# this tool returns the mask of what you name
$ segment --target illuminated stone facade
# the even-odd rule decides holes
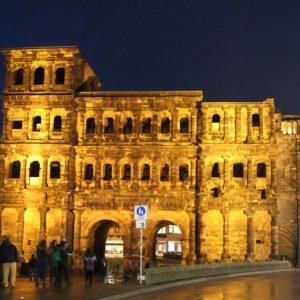
[[[182,233],[182,263],[222,261],[266,260],[283,255],[296,262],[299,256],[297,252],[297,160],[297,134],[281,134],[282,115],[275,112],[274,102],[271,98],[262,102],[240,103],[202,102],[202,91],[146,92],[97,92],[101,84],[76,47],[51,47],[46,48],[6,49],[2,50],[6,58],[6,79],[3,97],[3,130],[0,161],[0,234],[9,234],[26,260],[41,239],[46,238],[48,242],[66,236],[73,247],[75,260],[78,254],[90,247],[100,256],[104,256],[105,238],[112,227],[124,243],[124,264],[135,263],[139,253],[139,240],[133,214],[133,205],[144,204],[149,205],[149,217],[146,228],[143,232],[145,260],[154,260],[156,235],[160,228],[169,224],[178,225]]]

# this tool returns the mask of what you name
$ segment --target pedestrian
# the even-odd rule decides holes
[[[100,264],[100,275],[104,277],[106,276],[107,270],[107,260],[105,258],[105,257],[101,259]]]
[[[93,254],[90,248],[88,248],[85,254],[84,259],[85,280],[85,283],[91,285],[93,280],[93,276],[95,267],[96,258]]]
[[[35,280],[36,274],[37,260],[35,254],[32,254],[32,255],[29,261],[29,280],[31,283],[32,279]]]
[[[46,244],[46,240],[42,240],[40,244],[38,245],[37,250],[37,257],[36,276],[35,285],[38,287],[40,283],[40,281],[43,286],[45,286],[46,282],[46,270],[47,266],[48,254]]]
[[[59,262],[58,261],[57,280],[56,285],[61,285],[62,278],[63,276],[65,280],[68,285],[70,284],[69,263],[70,257],[72,256],[72,252],[70,248],[68,247],[66,238],[62,238],[62,239],[59,245],[58,246],[59,252],[60,250],[61,258]]]
[[[61,259],[61,253],[58,247],[58,245],[57,240],[53,240],[50,244],[49,250],[48,251],[49,255],[50,269],[50,284],[54,283],[56,286],[57,282],[57,279],[58,265]]]
[[[12,287],[15,288],[16,286],[16,274],[18,255],[17,249],[15,245],[11,243],[11,242],[8,236],[5,236],[3,241],[0,247],[0,261],[2,262],[3,270],[3,285],[6,289],[8,286],[8,280],[10,277],[10,282]]]

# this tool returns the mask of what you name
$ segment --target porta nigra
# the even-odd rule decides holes
[[[67,238],[74,251],[75,263],[79,263],[81,254],[88,248],[92,248],[99,258],[105,255],[108,239],[113,236],[122,246],[121,258],[125,265],[137,264],[139,252],[139,233],[134,220],[133,205],[148,205],[149,213],[146,227],[143,231],[143,249],[144,261],[155,261],[159,233],[162,228],[173,227],[180,231],[181,264],[245,261],[260,261],[287,258],[297,265],[300,260],[299,249],[299,215],[300,158],[299,145],[300,115],[283,115],[275,107],[273,99],[251,102],[205,102],[201,91],[101,92],[101,82],[76,47],[42,47],[37,48],[2,49],[6,62],[5,86],[2,96],[3,125],[0,152],[0,236],[9,235],[25,261],[35,250],[37,243],[45,238],[48,244],[54,239]]]

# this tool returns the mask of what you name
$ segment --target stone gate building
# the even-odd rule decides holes
[[[298,163],[298,140],[299,116],[283,116],[276,110],[272,98],[259,102],[202,102],[202,91],[100,92],[101,83],[76,47],[48,47],[40,48],[1,49],[6,59],[5,88],[2,96],[3,106],[3,131],[0,151],[0,235],[10,235],[25,259],[34,251],[37,244],[44,237],[48,242],[66,235],[73,248],[75,258],[90,246],[100,257],[104,255],[105,241],[111,227],[124,243],[124,264],[135,263],[139,253],[139,240],[133,214],[133,205],[146,204],[149,208],[149,218],[143,234],[144,257],[148,262],[155,258],[156,235],[160,228],[169,224],[177,225],[182,233],[182,263],[224,261],[267,260],[285,255],[297,264],[299,259],[298,246],[298,187],[300,183]]]

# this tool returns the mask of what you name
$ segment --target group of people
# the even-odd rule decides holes
[[[46,272],[49,265],[50,272],[50,284],[53,284],[57,286],[61,285],[62,280],[63,276],[67,284],[71,283],[70,282],[69,269],[69,258],[72,254],[72,251],[68,248],[67,242],[64,237],[59,244],[57,240],[53,240],[50,244],[49,248],[47,248],[46,240],[42,240],[38,246],[36,251],[36,255],[33,253],[29,261],[29,279],[30,281],[34,280],[35,284],[38,288],[39,285],[45,286],[46,282]]]
[[[50,272],[50,283],[56,286],[60,286],[63,278],[68,285],[70,283],[69,260],[72,255],[72,251],[68,246],[65,238],[62,238],[59,244],[56,239],[51,242],[49,248],[47,245],[46,240],[42,240],[36,249],[36,253],[32,254],[28,264],[29,270],[29,280],[34,282],[37,287],[40,285],[45,286],[46,282],[46,276],[48,268]],[[2,281],[2,286],[7,288],[10,282],[12,288],[16,286],[16,278],[18,255],[17,247],[11,243],[9,237],[5,236],[1,245],[0,246],[0,284]],[[93,276],[95,269],[95,265],[97,261],[96,257],[90,248],[88,248],[83,257],[83,262],[85,274],[85,284],[92,284],[93,280]],[[106,274],[107,264],[104,258],[100,263],[102,276]]]

